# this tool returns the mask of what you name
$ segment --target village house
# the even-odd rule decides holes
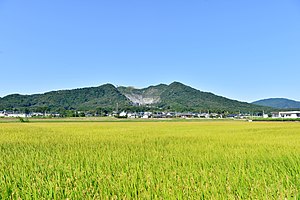
[[[0,111],[0,117],[5,117],[6,115],[5,116],[5,111]]]
[[[151,117],[152,117],[152,112],[144,112],[142,117],[143,119],[147,119]]]
[[[127,117],[130,118],[138,118],[138,114],[136,113],[127,113]]]
[[[31,117],[31,115],[23,113],[15,112],[4,111],[0,111],[0,117],[20,117],[24,118],[27,117]]]
[[[127,112],[123,111],[119,114],[119,117],[127,117]]]
[[[300,118],[300,111],[286,111],[284,112],[274,112],[270,113],[272,114],[272,118]]]

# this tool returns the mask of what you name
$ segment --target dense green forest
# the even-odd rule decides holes
[[[43,94],[27,95],[21,95],[17,94],[9,95],[1,99],[0,100],[0,110],[6,109],[7,110],[11,110],[16,109],[21,110],[28,109],[31,111],[44,111],[45,109],[50,111],[75,110],[95,110],[100,109],[111,111],[113,107],[117,105],[121,107],[125,107],[130,105],[129,100],[116,89],[112,84],[107,84],[97,87],[84,88],[80,89],[68,90],[64,90],[48,92]]]
[[[178,82],[173,82],[175,83],[170,84],[166,90],[161,94],[161,103],[158,105],[167,108],[176,109],[181,111],[186,110],[198,111],[200,110],[205,111],[210,110],[216,112],[227,112],[225,111],[234,112],[249,112],[254,111],[258,112],[264,110],[271,110],[268,108],[234,100],[233,100],[207,92],[203,92],[190,87]]]

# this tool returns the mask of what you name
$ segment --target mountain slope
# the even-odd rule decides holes
[[[104,108],[110,110],[115,110],[118,104],[118,109],[134,109],[132,110],[154,109],[180,111],[205,111],[209,110],[213,112],[220,112],[224,111],[235,112],[241,111],[248,112],[258,111],[261,112],[262,110],[269,111],[273,109],[261,106],[229,99],[206,92],[203,92],[178,82],[174,82],[169,85],[162,84],[141,89],[136,89],[132,87],[119,87],[117,88],[111,84],[107,84],[97,87],[91,87],[78,89],[54,91],[42,94],[26,95],[13,94],[0,99],[0,110],[12,110],[16,109],[23,110],[28,109],[34,111],[42,108],[46,108],[52,111],[67,110],[95,110],[98,108]]]
[[[267,99],[259,100],[252,103],[256,105],[257,105],[273,107],[273,108],[284,109],[300,109],[300,102],[288,99],[282,98],[269,98],[271,99]]]
[[[119,87],[120,92],[123,94],[133,102],[140,105],[145,105],[150,104],[164,110],[189,111],[205,111],[209,110],[214,111],[228,111],[233,112],[243,111],[247,112],[258,111],[268,111],[272,108],[259,106],[247,103],[229,99],[206,92],[203,92],[178,82],[174,82],[169,85],[162,84],[155,86],[151,86],[147,88],[141,89],[137,89],[130,87]]]
[[[198,110],[227,111],[243,111],[247,112],[256,111],[268,110],[271,108],[266,108],[259,106],[254,105],[244,102],[233,100],[207,92],[203,92],[178,82],[173,82],[175,83],[170,84],[166,90],[162,93],[161,98],[161,105],[175,109],[184,110],[186,107],[189,110]]]
[[[97,107],[108,108],[116,107],[117,102],[121,106],[125,106],[130,105],[130,101],[123,95],[111,84],[106,84],[101,86],[69,90],[64,90],[48,92],[43,94],[27,95],[21,95],[17,94],[9,95],[5,97],[0,99],[0,109],[11,109],[15,108],[19,109],[30,108],[48,107],[51,109],[64,109],[68,110],[73,109],[84,109],[82,110],[96,109]]]

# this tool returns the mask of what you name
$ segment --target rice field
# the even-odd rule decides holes
[[[300,123],[294,122],[245,122],[223,121],[210,122],[202,121],[194,122],[91,122],[29,123],[0,123],[0,199],[189,199],[300,199]]]

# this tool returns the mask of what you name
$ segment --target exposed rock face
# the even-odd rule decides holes
[[[161,84],[157,86],[151,86],[147,88],[139,89],[138,89],[131,87],[120,87],[118,88],[120,92],[128,98],[133,104],[140,105],[147,105],[159,103],[161,99],[160,98],[161,93],[166,89],[167,85]]]
[[[129,100],[135,104],[140,105],[145,105],[154,104],[160,102],[160,97],[146,97],[142,95],[134,94],[124,94]]]

